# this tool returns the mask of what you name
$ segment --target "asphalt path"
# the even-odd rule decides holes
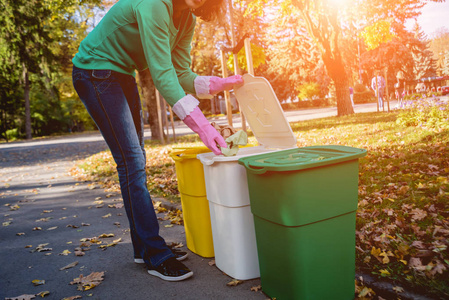
[[[66,297],[80,296],[84,299],[252,299],[268,299],[266,295],[255,287],[260,286],[260,279],[247,280],[235,286],[227,286],[233,280],[213,265],[213,259],[201,257],[189,251],[189,257],[184,263],[194,271],[194,277],[181,282],[167,282],[147,274],[144,267],[133,262],[132,249],[127,218],[119,195],[104,190],[92,183],[76,181],[68,172],[79,160],[108,148],[99,133],[87,133],[68,136],[0,144],[0,214],[2,222],[0,229],[0,299],[13,298],[23,295],[34,295],[48,290],[47,299],[62,299]],[[185,234],[183,226],[175,225],[170,227],[164,213],[159,213],[161,233],[168,243],[185,243]],[[337,115],[336,107],[286,112],[287,119],[291,122]],[[102,283],[90,290],[79,291],[76,284],[69,284],[81,275],[85,277],[94,272],[104,272]],[[355,107],[357,113],[377,110],[376,104],[362,104]],[[177,122],[176,135],[193,133],[186,126]],[[236,128],[241,126],[240,117],[234,116],[233,121]],[[220,117],[212,121],[225,124],[227,119]],[[82,247],[84,256],[75,255],[76,249]],[[101,244],[89,242],[96,236]],[[150,138],[150,132],[146,129],[145,138]],[[37,280],[44,284],[34,285],[33,280]],[[72,263],[77,265],[61,270]],[[82,239],[89,239],[84,245]],[[111,236],[98,238],[103,235]]]

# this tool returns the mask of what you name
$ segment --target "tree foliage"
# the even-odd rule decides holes
[[[46,134],[69,127],[70,120],[64,117],[63,106],[60,102],[65,95],[74,91],[71,87],[66,90],[69,73],[70,61],[78,46],[80,38],[84,37],[87,27],[81,17],[92,16],[92,12],[87,10],[94,5],[99,5],[101,0],[40,0],[33,0],[29,1],[21,0],[1,0],[0,4],[3,12],[0,18],[0,71],[4,84],[21,83],[21,96],[16,93],[16,97],[23,97],[25,109],[12,111],[2,110],[2,133],[4,137],[7,129],[18,128],[17,132],[25,132],[27,138],[31,138],[33,132],[39,135]],[[10,96],[2,94],[2,103],[9,102]],[[46,104],[58,111],[48,110]],[[35,125],[32,130],[31,124]]]

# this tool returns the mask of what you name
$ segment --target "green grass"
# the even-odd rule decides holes
[[[299,147],[315,145],[343,145],[366,149],[368,153],[366,157],[360,159],[359,182],[359,206],[357,214],[356,229],[357,246],[356,250],[358,271],[368,273],[393,282],[399,286],[418,289],[422,293],[429,293],[436,297],[449,298],[449,130],[437,130],[433,127],[429,130],[419,126],[397,122],[398,117],[405,118],[399,112],[358,114],[342,117],[334,117],[300,122],[291,124]],[[146,142],[149,190],[153,196],[164,197],[173,201],[179,201],[175,168],[169,154],[173,147],[198,146],[203,145],[195,135],[178,137],[178,143],[162,146],[154,142]],[[105,182],[108,188],[117,189],[115,170],[108,151],[93,156],[81,163],[74,172],[86,179]],[[255,143],[255,138],[250,134],[250,142]]]

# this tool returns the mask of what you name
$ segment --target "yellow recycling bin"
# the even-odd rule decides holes
[[[184,148],[176,148],[170,154],[171,158],[175,161],[176,170],[178,182],[178,189],[180,193],[186,237],[186,241],[188,249],[197,254],[203,257],[214,257],[214,253],[212,233],[210,217],[209,205],[206,194],[203,165],[197,158],[197,154],[205,153],[211,151],[206,147],[188,147]]]

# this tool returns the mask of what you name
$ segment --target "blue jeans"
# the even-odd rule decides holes
[[[147,187],[145,166],[146,162],[146,156],[144,148],[142,108],[136,82],[133,76],[128,75],[109,70],[86,70],[73,67],[72,78],[74,87],[87,110],[99,129],[110,149],[116,163],[123,200],[130,226],[131,235],[135,256],[143,258],[148,266],[157,266],[167,259],[174,256],[159,233],[159,225]]]
[[[383,91],[379,91],[378,95],[376,96],[378,96],[378,100],[379,108],[382,109],[383,107],[383,100],[384,94],[383,96]]]

